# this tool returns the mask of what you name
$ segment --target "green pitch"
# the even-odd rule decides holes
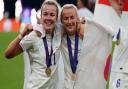
[[[23,79],[24,74],[23,69],[25,68],[23,68],[24,66],[23,59],[22,55],[20,55],[12,59],[6,59],[4,56],[4,51],[5,49],[8,45],[18,34],[19,33],[9,32],[0,32],[0,89],[23,89],[23,81],[24,77]]]

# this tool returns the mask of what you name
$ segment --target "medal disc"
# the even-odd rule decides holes
[[[71,78],[74,82],[76,79],[76,75],[73,73],[71,77]]]
[[[51,76],[51,68],[49,67],[47,67],[45,71],[45,72],[49,78],[50,74]]]

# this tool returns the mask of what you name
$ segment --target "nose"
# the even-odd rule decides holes
[[[69,17],[68,22],[69,23],[71,23],[71,19]]]
[[[47,15],[46,18],[47,20],[51,20],[53,18],[49,15]]]

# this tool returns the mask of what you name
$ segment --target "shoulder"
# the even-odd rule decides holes
[[[63,32],[64,33],[62,24],[59,22],[58,21],[55,25],[55,29],[54,34],[61,36],[62,36]]]
[[[87,23],[88,28],[89,27],[96,28],[96,30],[100,30],[98,31],[103,32],[112,36],[114,35],[114,30],[113,30],[111,26],[110,28],[110,26],[97,21],[93,20],[88,20],[86,21]]]
[[[36,41],[37,37],[38,37],[37,32],[33,30],[32,32],[31,32],[22,39],[22,41],[34,41],[32,42]]]
[[[34,30],[38,37],[44,37],[45,35],[45,30],[43,28],[42,24],[37,24],[33,26],[33,30]]]
[[[81,9],[78,10],[78,15],[81,17],[86,17],[92,19],[93,18],[93,14],[89,9],[85,8]]]
[[[59,22],[58,21],[55,25],[55,31],[61,31],[62,27],[62,24]]]
[[[35,31],[30,32],[29,34],[25,35],[25,37],[20,41],[20,45],[24,51],[25,50],[26,50],[33,46],[37,41],[38,39],[37,40],[37,35]]]

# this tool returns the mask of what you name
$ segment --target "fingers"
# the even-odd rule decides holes
[[[85,17],[81,17],[83,18],[80,18],[80,22],[83,24],[85,24],[86,20],[85,21]]]
[[[27,27],[29,29],[33,29],[33,26],[30,24],[28,24]]]
[[[30,24],[28,24],[24,29],[22,33],[21,34],[23,37],[28,34],[32,31],[33,31],[33,26]]]
[[[30,23],[29,25],[28,23],[27,27],[26,31],[27,29],[26,34],[28,34],[33,31],[33,27]]]
[[[37,23],[40,24],[41,24],[41,19],[37,16],[39,15],[36,15]]]
[[[85,24],[86,20],[85,17],[80,17],[79,19],[78,17],[77,23]]]

